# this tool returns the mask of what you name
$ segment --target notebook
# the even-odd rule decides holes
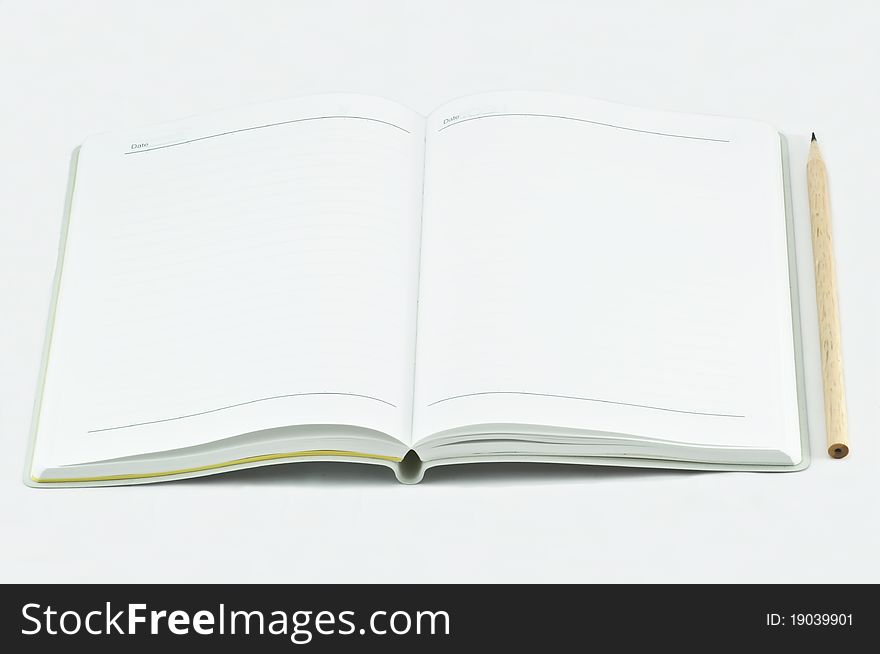
[[[548,93],[504,92],[454,99],[425,117],[399,104],[374,97],[332,94],[281,101],[91,137],[75,152],[25,477],[30,486],[51,487],[155,482],[298,461],[331,460],[387,465],[405,482],[416,482],[432,466],[497,461],[523,461],[725,470],[786,471],[808,464],[784,137],[761,122],[664,112]]]

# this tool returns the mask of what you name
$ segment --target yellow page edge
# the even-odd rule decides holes
[[[279,453],[253,456],[237,459],[230,461],[173,470],[147,473],[133,473],[75,478],[41,478],[31,475],[31,481],[38,483],[66,483],[112,481],[141,479],[180,475],[225,468],[250,463],[273,460],[315,456],[315,457],[330,456],[351,457],[383,460],[398,463],[402,461],[401,457],[337,450],[310,450],[306,451]]]

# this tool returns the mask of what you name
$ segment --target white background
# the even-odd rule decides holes
[[[878,385],[878,332],[880,128],[880,10],[874,2],[478,2],[372,2],[278,2],[0,3],[0,494],[0,581],[880,581],[880,389]],[[724,474],[534,466],[470,466],[433,470],[418,487],[399,486],[386,468],[340,464],[296,464],[173,484],[81,490],[33,490],[21,480],[71,151],[87,134],[157,122],[233,106],[310,93],[349,91],[386,96],[426,113],[446,99],[501,88],[562,91],[655,108],[758,118],[788,133],[818,133],[830,169],[852,447],[850,458],[836,462],[824,455],[823,432],[813,430],[813,467],[796,474]],[[821,407],[814,391],[808,407],[814,419]]]

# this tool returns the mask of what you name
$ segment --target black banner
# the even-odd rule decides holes
[[[198,645],[213,651],[324,651],[367,647],[390,651],[445,651],[453,646],[489,643],[494,647],[527,647],[608,645],[713,649],[718,646],[801,645],[844,647],[879,636],[877,586],[564,585],[439,585],[425,586],[377,585],[24,585],[3,587],[0,642],[45,651],[54,646],[87,647],[89,652],[109,652],[133,644],[170,648]]]

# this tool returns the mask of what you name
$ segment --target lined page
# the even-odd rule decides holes
[[[582,429],[649,437],[673,442],[799,450],[779,134],[759,123],[654,112],[564,96],[508,93],[465,98],[440,108],[428,121],[415,414],[415,440],[452,428],[499,423]]]
[[[424,118],[392,103],[367,97],[341,95],[303,98],[89,139],[80,154],[54,334],[39,427],[38,445],[53,448],[52,461],[84,461],[188,446],[256,430],[299,424],[347,424],[378,430],[408,442],[410,427]]]

